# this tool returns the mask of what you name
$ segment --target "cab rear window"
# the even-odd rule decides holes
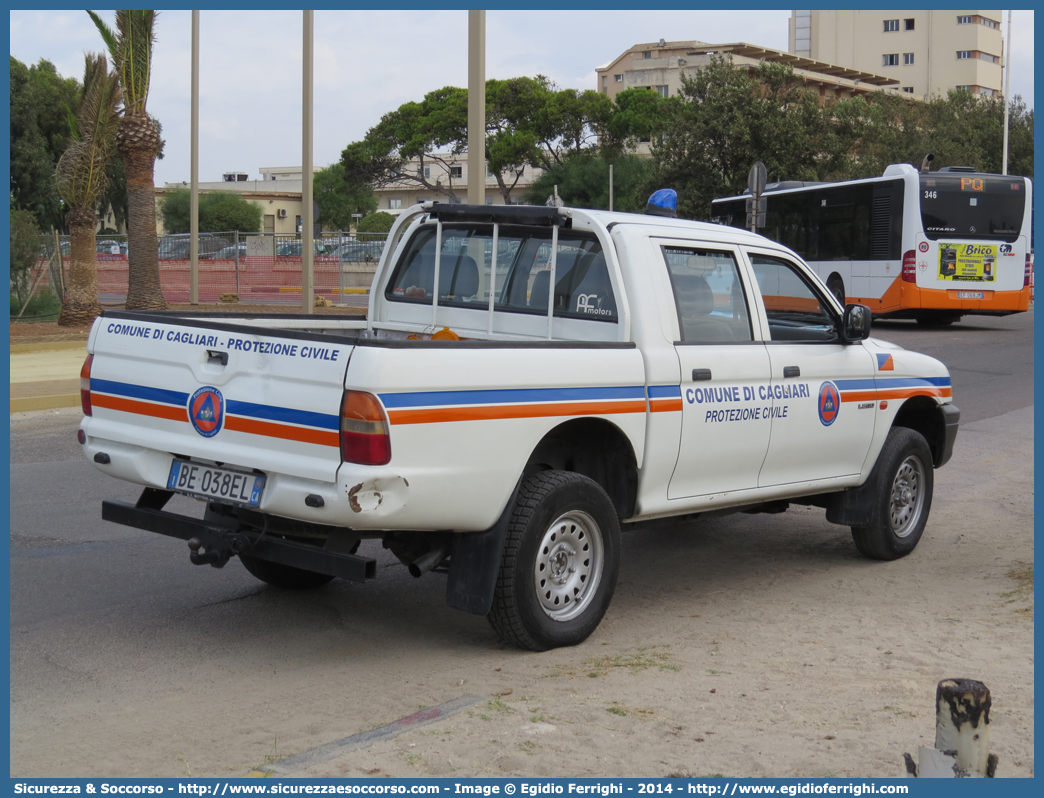
[[[603,251],[595,235],[569,230],[559,230],[553,299],[551,295],[552,234],[550,229],[503,225],[499,228],[495,274],[493,268],[493,238],[491,225],[443,225],[438,282],[438,305],[487,310],[492,291],[495,310],[547,316],[549,302],[553,302],[554,316],[613,322],[617,321],[617,308]],[[424,226],[410,240],[386,290],[388,301],[431,305],[435,291],[436,227]]]

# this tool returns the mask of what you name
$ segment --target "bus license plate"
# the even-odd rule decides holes
[[[984,299],[984,292],[968,291],[957,291],[957,299]]]
[[[258,507],[265,484],[265,476],[220,467],[208,466],[177,459],[173,460],[166,488],[177,492],[201,498],[212,499],[250,507]]]

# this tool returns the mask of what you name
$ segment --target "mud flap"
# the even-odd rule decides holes
[[[484,532],[461,534],[452,554],[447,584],[447,602],[449,606],[473,614],[486,615],[491,608],[496,584],[511,517],[521,483],[521,479],[516,485],[504,510],[495,524]]]

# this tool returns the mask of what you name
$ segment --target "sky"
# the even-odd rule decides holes
[[[439,87],[467,85],[467,12],[418,9],[399,11],[315,10],[314,24],[314,165],[325,166],[338,161],[344,146],[363,137],[382,115]],[[301,165],[301,11],[202,10],[200,28],[200,181],[218,181],[224,172],[244,172],[258,180],[260,168]],[[562,88],[596,89],[595,68],[607,64],[633,45],[644,42],[697,40],[717,44],[743,42],[786,51],[789,10],[750,11],[676,10],[486,11],[486,78],[546,75]],[[148,108],[164,127],[165,157],[156,164],[155,183],[188,181],[190,174],[190,11],[160,11]],[[83,52],[102,50],[99,34],[84,10],[10,11],[10,54],[27,64],[49,59],[63,76],[83,78]],[[1012,94],[1021,94],[1033,108],[1033,11],[1014,11],[1012,29]],[[111,26],[113,11],[98,11]]]

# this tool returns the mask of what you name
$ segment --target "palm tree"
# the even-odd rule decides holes
[[[150,79],[156,12],[152,10],[117,10],[115,30],[111,29],[92,11],[87,12],[97,27],[108,49],[123,92],[123,110],[116,138],[116,147],[122,158],[126,175],[128,206],[128,257],[129,275],[126,308],[131,309],[166,309],[160,283],[154,183],[154,164],[161,145],[159,132],[146,110]]]
[[[66,219],[71,235],[71,259],[68,287],[58,321],[60,326],[78,326],[89,322],[100,313],[97,288],[96,253],[96,207],[107,185],[106,168],[114,150],[119,119],[117,111],[122,95],[115,72],[109,72],[105,55],[86,53],[85,69],[78,114],[69,113],[72,142],[60,159],[55,173],[58,192],[69,208]]]

